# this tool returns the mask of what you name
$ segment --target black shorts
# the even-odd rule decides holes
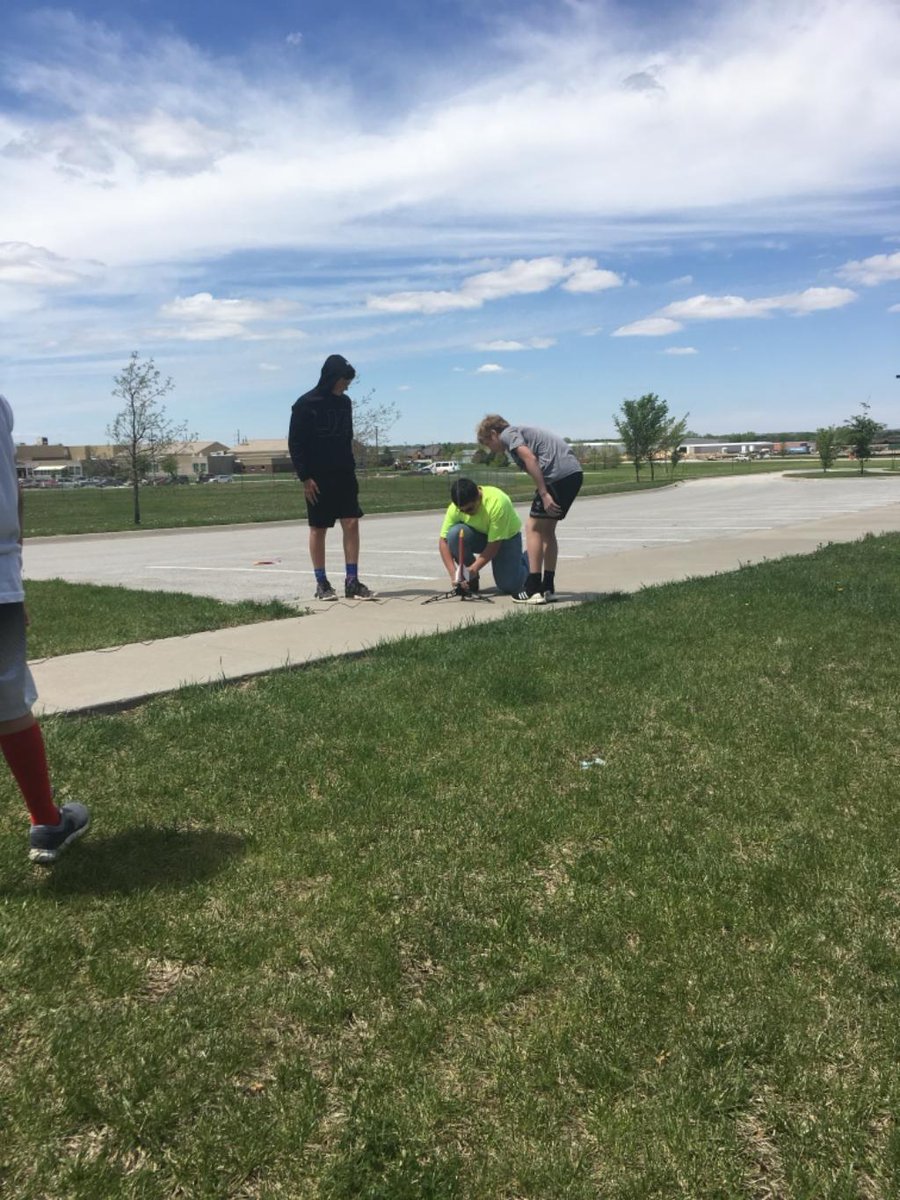
[[[581,488],[583,481],[583,473],[577,472],[553,482],[547,481],[547,489],[561,510],[558,514],[550,514],[545,511],[540,495],[536,492],[533,499],[529,515],[534,518],[549,520],[560,520],[564,519],[575,500]]]
[[[319,492],[317,501],[313,504],[307,501],[308,522],[310,526],[321,528],[332,528],[339,519],[356,518],[363,516],[358,497],[358,483],[354,470],[325,472],[312,476],[318,486]]]

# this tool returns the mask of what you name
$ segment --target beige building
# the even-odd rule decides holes
[[[291,472],[293,468],[289,453],[287,437],[272,439],[254,439],[245,441],[231,448],[235,458],[235,468],[247,474],[273,474],[277,472]]]
[[[27,480],[53,479],[63,477],[78,477],[82,474],[80,463],[72,458],[70,448],[60,444],[50,445],[45,437],[35,444],[16,444],[16,457],[17,473],[20,479]]]
[[[172,455],[177,461],[177,475],[193,478],[210,473],[209,455],[226,453],[229,448],[224,444],[218,441],[193,441],[177,445],[173,448]]]

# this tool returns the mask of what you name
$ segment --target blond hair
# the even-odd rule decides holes
[[[489,414],[483,418],[477,427],[476,432],[476,437],[479,444],[487,444],[491,433],[500,433],[511,424],[503,417],[497,414]]]

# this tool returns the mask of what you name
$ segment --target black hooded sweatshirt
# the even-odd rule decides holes
[[[353,451],[352,401],[347,394],[337,395],[332,390],[336,381],[342,378],[354,378],[355,372],[346,359],[339,355],[331,355],[324,363],[317,386],[299,398],[293,405],[289,433],[289,452],[296,472],[301,481],[316,477],[318,473],[356,469]]]

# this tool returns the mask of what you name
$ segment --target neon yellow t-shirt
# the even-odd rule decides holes
[[[473,515],[464,514],[453,502],[448,506],[441,529],[440,537],[445,538],[448,531],[455,523],[463,523],[486,535],[488,543],[509,539],[521,530],[521,521],[513,506],[511,499],[502,489],[484,484],[481,488],[481,505]]]

